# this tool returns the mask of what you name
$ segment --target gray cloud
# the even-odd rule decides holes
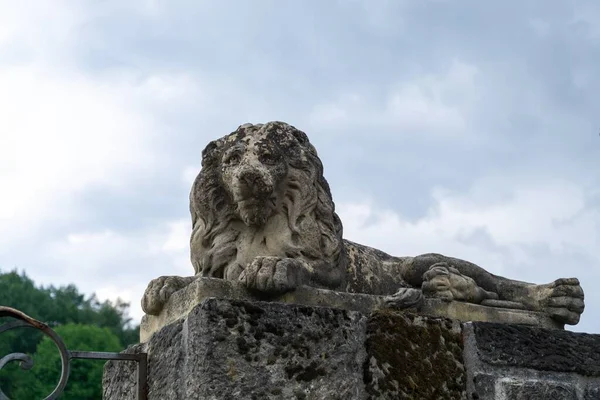
[[[21,267],[45,283],[74,283],[107,296],[124,295],[136,303],[146,282],[157,275],[192,272],[187,259],[187,193],[204,144],[248,121],[286,120],[307,132],[320,153],[337,203],[343,211],[348,234],[392,252],[444,251],[469,258],[514,278],[545,281],[565,275],[580,275],[588,294],[588,306],[580,328],[596,332],[600,327],[594,320],[600,300],[593,293],[593,283],[600,278],[597,252],[599,231],[598,114],[600,35],[596,24],[600,8],[594,1],[562,3],[538,1],[493,3],[479,2],[360,0],[331,2],[225,1],[162,1],[59,3],[46,9],[35,2],[1,5],[0,44],[0,106],[12,112],[0,125],[11,146],[0,145],[0,176],[6,183],[0,215],[0,267]],[[364,229],[352,207],[360,206],[376,229]],[[401,222],[382,228],[378,211]],[[501,210],[506,224],[497,224],[493,210]]]

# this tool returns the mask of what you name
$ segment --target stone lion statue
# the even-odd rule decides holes
[[[380,295],[392,295],[404,287],[420,288],[425,295],[452,300],[480,303],[492,300],[518,303],[522,308],[545,312],[561,323],[576,324],[584,308],[584,294],[577,278],[559,279],[551,283],[539,285],[507,279],[490,273],[470,262],[437,254],[426,254],[414,257],[396,257],[342,238],[342,224],[336,212],[328,184],[323,175],[323,167],[316,151],[305,133],[283,122],[270,122],[265,124],[244,124],[232,133],[207,145],[202,154],[202,168],[192,187],[190,195],[190,209],[193,225],[191,237],[191,260],[196,274],[191,277],[166,276],[151,280],[142,300],[142,307],[147,314],[158,314],[170,296],[199,277],[211,277],[240,282],[249,289],[267,295],[281,294],[303,285],[307,285],[339,291]]]

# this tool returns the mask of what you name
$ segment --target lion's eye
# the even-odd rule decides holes
[[[272,165],[277,163],[278,159],[275,155],[268,153],[263,153],[265,154],[261,154],[259,158],[262,164]]]
[[[234,153],[230,155],[224,160],[224,164],[231,165],[237,164],[241,161],[241,157],[239,153]]]

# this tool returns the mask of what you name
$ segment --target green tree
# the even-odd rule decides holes
[[[134,326],[127,315],[129,304],[118,300],[114,302],[107,301],[101,302],[93,295],[85,297],[73,284],[61,287],[49,286],[38,286],[23,272],[12,271],[5,273],[0,272],[0,305],[13,307],[36,319],[46,323],[58,331],[63,326],[70,324],[88,325],[104,328],[112,335],[116,336],[121,346],[114,351],[119,351],[131,344],[137,343],[139,339],[139,326]],[[35,354],[43,335],[35,329],[20,328],[0,334],[0,358],[8,354],[16,352]],[[18,387],[28,386],[30,371],[23,371],[18,367],[18,363],[12,362],[0,371],[0,387],[10,398],[16,398],[15,391]],[[39,376],[43,383],[54,385],[58,382],[43,374]],[[101,347],[79,348],[69,346],[69,350],[80,350],[103,351]],[[80,361],[75,359],[72,370],[74,374]],[[100,382],[101,377],[91,377],[88,379]],[[0,318],[0,324],[7,322],[9,318]]]
[[[36,287],[34,283],[23,271],[20,275],[17,271],[5,273],[0,272],[0,305],[12,307],[17,309],[34,318],[54,326],[69,323],[91,324],[109,328],[119,339],[124,346],[137,343],[139,336],[139,326],[131,324],[131,320],[127,315],[129,304],[118,299],[114,302],[109,301],[99,302],[95,295],[87,297],[78,291],[77,287],[73,285],[58,287],[53,286],[45,287]],[[12,342],[12,347],[18,347],[19,351],[28,352],[33,352],[40,338],[39,334],[32,332],[27,334],[19,333],[19,343]],[[0,354],[6,349],[1,347],[9,342],[6,338],[0,338]]]
[[[0,274],[0,305],[12,307],[17,309],[35,318],[47,314],[50,304],[48,295],[42,290],[35,287],[34,282],[23,273],[19,274],[15,271],[4,274]],[[19,329],[18,332],[14,330],[2,334],[0,338],[0,357],[15,351],[32,353],[34,351],[38,342],[41,338],[41,334],[35,330],[27,329]],[[0,318],[0,324],[8,321],[8,319]]]
[[[13,400],[26,399],[42,399],[52,392],[59,382],[61,367],[60,354],[55,344],[45,336],[39,344],[33,357],[34,367],[29,371],[24,371],[20,384],[13,392]],[[55,331],[64,341],[68,349],[84,351],[108,351],[113,352],[120,351],[122,347],[117,336],[108,329],[90,325],[75,324],[71,323],[57,327]],[[71,365],[71,371],[69,380],[61,399],[70,400],[89,400],[102,399],[102,376],[104,361],[96,360],[72,360]]]

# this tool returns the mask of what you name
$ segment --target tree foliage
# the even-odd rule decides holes
[[[108,301],[100,302],[94,295],[86,297],[74,285],[39,287],[24,273],[12,272],[0,273],[0,305],[13,307],[51,326],[62,338],[70,350],[93,351],[120,351],[130,344],[137,343],[139,336],[139,326],[133,326],[127,315],[129,304],[121,301],[113,302]],[[31,371],[22,371],[14,361],[0,371],[0,387],[12,400],[44,398],[51,392],[58,382],[60,374],[60,357],[54,343],[37,331],[32,329],[21,328],[2,333],[0,337],[0,358],[10,353],[21,352],[32,355],[35,363]],[[71,364],[71,375],[63,399],[101,399],[101,381],[103,362],[92,360],[74,360]],[[0,318],[0,324],[8,321]]]
[[[60,355],[56,346],[48,337],[44,337],[38,345],[36,351],[33,356],[34,366],[30,371],[24,372],[19,381],[20,385],[14,389],[13,394],[14,399],[43,399],[55,389],[60,377]],[[102,328],[95,326],[69,323],[58,327],[54,330],[64,341],[67,348],[83,351],[109,351],[114,352],[123,350],[119,340],[108,328]],[[102,382],[103,362],[96,360],[72,360],[71,365],[71,371],[69,380],[61,399],[72,400],[100,399],[102,394]]]

